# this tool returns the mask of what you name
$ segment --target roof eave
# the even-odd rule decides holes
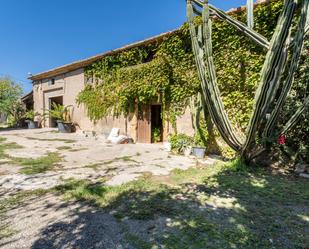
[[[129,49],[140,46],[149,44],[158,41],[175,33],[180,30],[178,29],[163,33],[145,40],[139,41],[125,46],[117,49],[113,50],[85,59],[68,64],[37,74],[30,77],[28,79],[35,81],[51,77],[55,77],[55,76],[73,71],[90,65],[96,61],[97,61],[105,57],[113,54],[122,52]]]

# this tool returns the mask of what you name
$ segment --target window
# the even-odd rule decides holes
[[[91,76],[87,77],[85,76],[85,84],[93,84],[94,82],[93,76],[92,78]]]
[[[55,85],[55,79],[53,78],[54,79],[50,79],[48,84],[49,86],[54,85]]]

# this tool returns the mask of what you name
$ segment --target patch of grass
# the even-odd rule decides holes
[[[161,168],[165,168],[165,166],[158,164],[157,164],[154,166]]]
[[[7,140],[5,137],[0,137],[0,143],[1,143]]]
[[[70,149],[69,152],[76,152],[88,150],[88,148],[78,148],[74,149]]]
[[[70,150],[73,148],[69,146],[61,146],[56,148],[58,150]]]
[[[109,165],[118,161],[130,162],[139,163],[136,160],[132,159],[132,156],[124,156],[122,157],[117,157],[111,160],[105,161],[101,163],[104,165]]]
[[[8,238],[14,235],[15,233],[16,235],[16,231],[11,228],[8,223],[4,224],[0,224],[0,240],[6,238]],[[1,216],[0,218],[1,220]]]
[[[38,158],[32,159],[34,158],[24,158],[12,157],[6,154],[4,150],[16,149],[20,149],[24,147],[14,143],[3,143],[7,140],[2,138],[1,137],[0,148],[0,159],[7,159],[9,164],[15,164],[23,167],[20,171],[21,173],[30,175],[33,174],[42,173],[53,169],[62,159],[58,153],[49,153],[45,156]]]
[[[309,240],[308,226],[309,208],[309,184],[307,180],[284,176],[262,169],[256,170],[248,168],[239,161],[234,161],[228,164],[217,164],[213,167],[201,168],[192,168],[188,170],[174,170],[165,182],[160,177],[144,176],[138,180],[119,186],[111,187],[99,182],[95,184],[85,181],[76,181],[72,180],[57,188],[57,191],[63,194],[68,198],[91,203],[101,208],[113,211],[115,217],[121,222],[123,218],[142,220],[155,220],[159,217],[166,221],[164,232],[160,233],[156,230],[146,231],[147,235],[141,239],[135,235],[127,237],[128,242],[133,246],[139,248],[150,248],[159,245],[163,248],[298,248],[305,248]],[[146,240],[148,235],[153,240]]]
[[[168,205],[171,204],[167,198],[165,202],[165,198],[169,193],[166,185],[162,185],[148,180],[144,176],[142,179],[119,186],[106,186],[101,183],[94,184],[86,181],[74,180],[70,180],[60,186],[56,187],[57,190],[64,194],[66,198],[86,201],[91,202],[101,207],[103,207],[116,210],[115,216],[119,218],[127,216],[131,218],[143,220],[152,218],[157,214],[171,214],[175,211],[173,205]],[[160,191],[160,194],[156,195],[156,191]],[[129,199],[127,195],[131,195]]]
[[[2,130],[4,130],[8,128],[8,125],[5,123],[0,123],[0,130],[4,129]]]
[[[12,196],[5,198],[1,198],[0,201],[0,213],[2,213],[13,207],[15,207],[19,205],[23,202],[28,198],[35,196],[42,196],[49,192],[50,192],[50,190],[38,189],[37,190],[27,191],[20,192]]]
[[[117,161],[114,159],[112,160],[111,160],[103,162],[104,165],[109,165]]]
[[[16,164],[23,167],[20,171],[21,173],[29,175],[41,173],[48,171],[53,170],[56,165],[60,162],[61,162],[62,158],[58,153],[48,153],[47,155],[42,157],[33,159],[34,158],[12,158],[12,163]]]
[[[106,170],[105,174],[108,175],[113,172],[117,170],[119,168],[115,167],[108,167]]]
[[[227,164],[226,165],[226,169],[230,171],[239,172],[249,172],[247,171],[251,169],[249,168],[248,167],[242,159],[241,159],[238,158],[233,160]]]
[[[143,249],[152,249],[154,248],[152,244],[153,243],[147,242],[143,240],[137,236],[133,234],[129,233],[126,233],[125,236],[126,241],[130,243],[134,248]]]
[[[92,163],[94,164],[90,164],[83,167],[88,168],[90,168],[94,170],[98,170],[102,165],[102,163]]]
[[[61,141],[68,144],[78,142],[75,140],[67,139],[63,139],[59,140],[60,139],[54,141]]]
[[[118,157],[114,159],[116,160],[129,161],[133,160],[132,159],[132,156],[121,156],[123,157]]]
[[[132,160],[132,156],[121,156],[123,157],[118,157],[113,160],[118,161],[120,161],[121,160],[125,162],[133,162],[137,163],[137,161],[133,159]]]
[[[4,142],[8,139],[1,137],[0,138],[0,159],[7,159],[10,157],[4,152],[7,150],[15,149],[19,149],[24,148],[24,147],[14,142],[10,143],[6,143]]]
[[[44,138],[40,138],[28,137],[24,137],[29,140],[44,141],[50,141],[52,142],[57,141],[66,143],[70,144],[68,143],[73,143],[77,142],[76,140],[68,139],[52,138],[54,139]]]

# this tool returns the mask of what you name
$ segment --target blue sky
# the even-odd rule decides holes
[[[6,75],[11,77],[22,85],[25,92],[31,91],[31,84],[27,79],[27,73],[30,72],[34,74],[46,70],[100,53],[177,28],[186,21],[185,0],[155,0],[151,1],[139,0],[120,0],[116,1],[94,0],[0,0],[0,76]],[[210,0],[211,3],[225,10],[246,4],[246,0]]]

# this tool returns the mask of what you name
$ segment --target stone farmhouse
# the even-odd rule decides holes
[[[77,129],[84,131],[93,131],[100,133],[108,134],[114,126],[120,129],[122,134],[129,136],[136,142],[145,143],[151,143],[151,130],[153,126],[161,129],[163,142],[172,131],[171,124],[162,122],[161,113],[161,107],[159,103],[154,103],[148,106],[143,111],[141,116],[140,112],[133,113],[127,117],[115,117],[111,116],[93,123],[87,116],[87,112],[84,106],[76,104],[76,99],[78,95],[84,88],[87,84],[91,84],[83,72],[85,68],[95,62],[107,56],[123,52],[127,50],[141,46],[159,42],[169,36],[173,35],[177,30],[164,33],[163,34],[110,51],[82,60],[33,75],[29,78],[33,83],[33,107],[35,111],[39,112],[50,109],[53,103],[61,104],[65,106],[72,105],[72,122],[76,125]],[[194,131],[190,109],[188,108],[184,115],[178,118],[176,122],[178,132],[193,135]],[[50,118],[44,121],[43,127],[56,127],[56,121]],[[231,13],[244,11],[243,6],[229,11]],[[256,3],[259,4],[269,1],[261,0]]]
[[[171,31],[124,47],[69,64],[59,67],[34,75],[30,77],[33,83],[33,109],[38,112],[52,108],[52,102],[66,106],[72,106],[72,121],[81,131],[94,131],[100,133],[108,134],[114,126],[120,129],[121,134],[127,135],[131,137],[136,141],[142,143],[151,143],[151,127],[155,125],[163,131],[163,136],[162,140],[166,140],[171,128],[169,124],[163,124],[161,116],[161,107],[159,103],[154,103],[146,107],[141,116],[137,113],[133,113],[127,117],[115,117],[111,116],[93,123],[87,116],[87,113],[83,105],[77,105],[76,100],[79,93],[84,89],[85,85],[89,83],[84,74],[84,68],[96,61],[113,54],[118,53],[147,44],[158,42],[168,36],[172,35],[175,31]],[[193,130],[190,111],[188,110],[184,115],[177,120],[178,131],[182,133],[193,134]],[[56,123],[54,119],[48,118],[43,123],[43,127],[55,127]]]

